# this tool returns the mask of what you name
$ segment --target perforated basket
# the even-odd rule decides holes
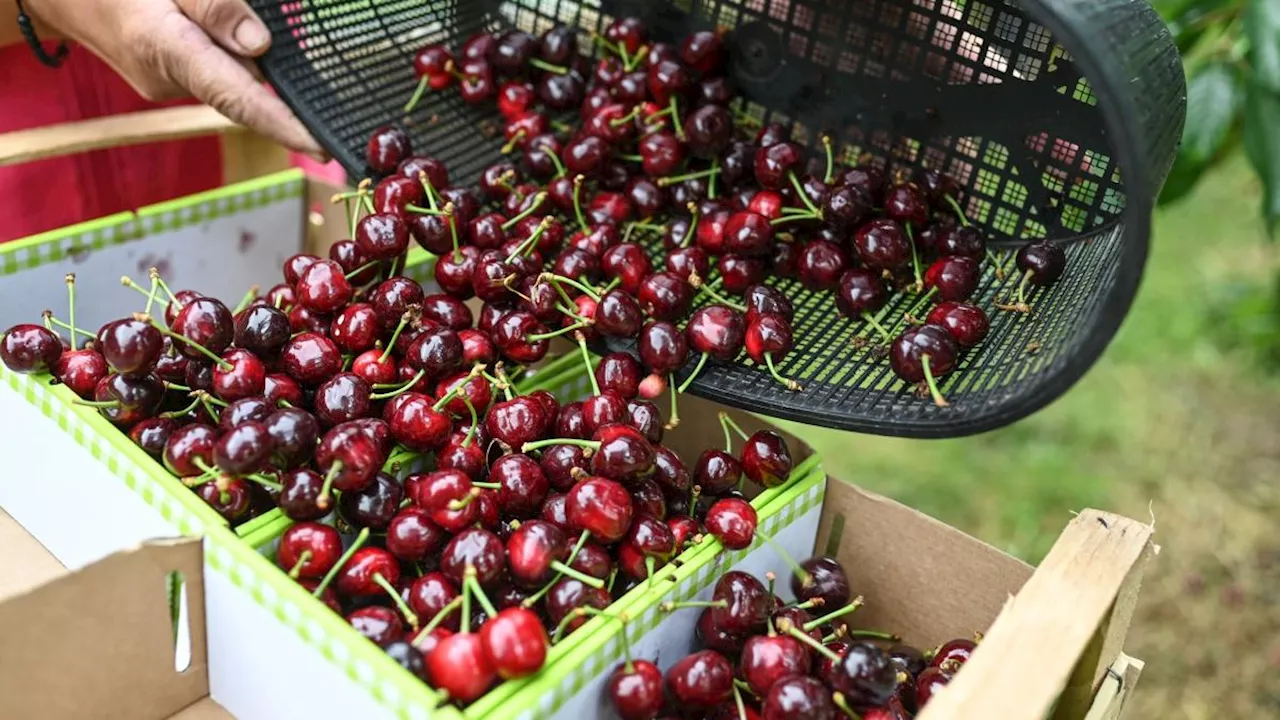
[[[1067,246],[1068,271],[1057,285],[1033,292],[1031,315],[993,311],[991,335],[941,385],[952,405],[939,408],[894,377],[885,358],[851,340],[862,325],[841,318],[829,293],[810,293],[791,280],[774,280],[794,301],[797,346],[780,368],[806,386],[804,392],[789,392],[748,360],[710,368],[694,383],[692,392],[731,405],[801,422],[881,434],[926,437],[966,435],[1010,423],[1048,404],[1082,376],[1114,336],[1134,297],[1147,255],[1151,207],[1173,158],[1185,112],[1185,80],[1173,41],[1153,9],[1139,0],[1028,0],[1018,3],[941,0],[747,0],[740,2],[685,0],[515,0],[357,0],[251,0],[275,34],[262,68],[283,97],[355,178],[367,175],[363,150],[372,129],[403,117],[401,106],[416,86],[412,55],[427,42],[457,46],[474,32],[515,26],[538,33],[558,23],[597,32],[614,17],[638,16],[648,21],[652,40],[674,41],[696,28],[726,29],[730,74],[743,97],[739,109],[762,120],[791,123],[795,139],[814,149],[822,132],[833,135],[847,159],[869,152],[892,168],[928,167],[945,171],[962,182],[964,212],[999,247],[1046,237]],[[449,92],[432,94],[406,121],[416,147],[448,162],[453,178],[472,178],[497,157],[501,141],[480,130],[496,118],[495,111],[471,108]],[[974,301],[987,308],[1012,294],[1017,272],[1000,281],[989,264]],[[881,316],[899,321],[917,299],[897,295]],[[1012,254],[1005,252],[1003,268],[1012,270]]]

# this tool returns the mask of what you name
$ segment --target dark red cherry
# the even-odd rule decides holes
[[[59,355],[51,367],[54,377],[82,398],[91,398],[98,383],[110,373],[109,369],[103,356],[95,350],[75,350],[62,352],[60,342],[56,348]],[[157,373],[163,379],[168,379],[161,372],[164,362],[168,356],[162,355],[157,365]],[[38,363],[43,363],[45,359],[38,350],[33,357],[39,357]],[[186,359],[182,356],[170,356],[181,361],[184,371]],[[4,355],[3,359],[7,367],[9,362],[9,355]],[[4,350],[5,344],[0,341],[0,352]],[[185,380],[185,371],[177,382]],[[26,365],[25,361],[16,361],[20,365]],[[19,342],[22,338],[17,338],[14,342]]]
[[[541,520],[529,520],[522,523],[509,537],[506,544],[507,562],[513,581],[526,588],[538,588],[550,581],[554,572],[553,563],[562,562],[567,558],[569,551],[567,536],[561,528],[549,522]]]
[[[652,478],[665,490],[680,494],[687,494],[690,486],[690,477],[683,463],[675,452],[664,446],[655,446],[654,472]]]
[[[766,313],[757,316],[748,324],[744,342],[747,353],[757,364],[766,365],[771,361],[776,363],[784,358],[794,346],[791,324],[783,316],[773,313]],[[788,381],[788,387],[792,381]]]
[[[800,641],[788,635],[758,635],[749,638],[744,645],[739,661],[740,673],[753,693],[760,697],[766,696],[774,684],[790,675],[808,675],[810,667],[809,649]]]
[[[295,286],[299,280],[303,272],[312,264],[321,259],[314,255],[304,253],[300,253],[291,256],[284,261],[282,270],[284,278],[287,284],[291,286]]]
[[[465,329],[458,332],[458,336],[463,345],[463,366],[473,366],[477,363],[491,364],[496,358],[496,350],[487,334],[473,329]]]
[[[772,226],[765,216],[749,211],[738,211],[729,216],[723,231],[724,251],[748,257],[768,256],[774,233]]]
[[[377,128],[372,134],[368,142],[366,150],[366,162],[374,174],[383,175],[395,172],[401,161],[412,155],[412,145],[408,134],[401,128],[387,125]]]
[[[667,375],[682,367],[686,362],[688,354],[688,342],[684,334],[673,323],[662,321],[647,324],[641,330],[638,341],[638,352],[645,367],[652,372],[661,375]]]
[[[379,472],[376,476],[374,482],[358,492],[344,492],[339,503],[339,515],[352,527],[366,527],[376,532],[386,531],[404,498],[404,492],[400,484],[388,474]]]
[[[337,563],[343,552],[342,537],[333,527],[315,522],[299,522],[286,529],[280,536],[277,553],[277,563],[282,569],[296,573],[295,577],[318,579],[323,578]]]
[[[273,357],[288,340],[291,333],[290,323],[287,314],[277,308],[267,305],[256,305],[240,313],[235,319],[234,341],[236,345],[261,357]]]
[[[449,415],[435,408],[430,397],[417,392],[408,392],[391,400],[383,410],[383,416],[389,426],[391,434],[398,443],[411,450],[418,452],[429,452],[438,450],[443,447],[448,440],[452,425]]]
[[[163,462],[168,470],[179,477],[191,477],[201,475],[204,471],[200,466],[213,467],[213,449],[218,437],[216,430],[210,426],[202,424],[193,424],[178,428],[171,433],[163,452]]]
[[[492,68],[487,61],[476,59],[466,59],[461,63],[459,68],[461,75],[459,90],[459,96],[467,103],[471,105],[478,105],[491,99],[496,92],[495,82]]]
[[[901,225],[887,218],[872,219],[859,227],[854,237],[854,245],[863,264],[872,269],[897,269],[911,262],[911,245]]]
[[[928,199],[920,188],[911,183],[892,186],[884,195],[884,213],[886,218],[917,230],[923,230],[929,219],[929,206]]]
[[[620,665],[610,676],[607,686],[607,695],[614,709],[622,720],[651,720],[659,716],[664,705],[663,676],[656,664],[646,660],[636,660]]]
[[[1061,277],[1067,262],[1065,252],[1062,247],[1047,240],[1040,240],[1020,248],[1016,256],[1017,267],[1023,273],[1036,285],[1045,286],[1053,284]]]
[[[460,586],[468,567],[476,570],[476,578],[484,587],[490,587],[500,580],[505,566],[505,549],[500,539],[494,533],[478,528],[469,528],[459,533],[446,545],[440,560],[440,571]]]
[[[673,250],[667,257],[665,264],[666,270],[691,283],[691,277],[705,278],[708,274],[710,269],[710,261],[706,253],[700,246],[689,246]]]
[[[933,262],[924,273],[924,284],[926,288],[937,290],[937,297],[943,301],[963,301],[968,299],[977,288],[980,280],[981,269],[978,261],[970,257],[958,256],[945,256]]]
[[[411,204],[420,205],[425,201],[425,191],[420,181],[416,178],[412,178],[401,176],[387,176],[375,186],[373,194],[373,202],[376,214],[382,214],[395,215],[404,220],[407,205]]]
[[[544,410],[537,400],[524,396],[518,396],[513,399],[495,404],[485,418],[485,426],[490,436],[511,448],[518,450],[527,442],[540,438],[544,417]]]
[[[593,607],[597,609],[606,609],[613,600],[607,590],[593,588],[574,578],[564,578],[555,584],[546,597],[545,604],[550,621],[558,625],[576,609],[580,607]],[[567,632],[571,632],[586,623],[590,618],[585,615],[574,619],[570,619],[565,626]]]
[[[647,476],[652,470],[653,458],[653,449],[647,439],[637,430],[627,425],[616,423],[599,427],[593,434],[593,441],[601,443],[591,458],[593,472],[599,475],[623,482],[631,482]]]
[[[734,123],[733,118],[728,109],[720,105],[710,104],[696,109],[686,117],[683,129],[690,151],[694,156],[705,159],[715,158],[726,149],[733,138]]]
[[[645,315],[635,298],[618,288],[602,295],[594,315],[596,329],[603,334],[613,337],[624,338],[634,337],[639,331]]]
[[[358,249],[367,257],[373,260],[390,261],[398,257],[407,250],[410,238],[408,226],[400,216],[393,214],[372,214],[364,217],[358,222],[354,241]]]
[[[313,386],[318,385],[340,371],[342,364],[341,352],[333,341],[321,334],[305,332],[290,339],[283,348],[282,353],[283,368],[288,375],[301,384]]]
[[[194,488],[194,492],[225,519],[232,523],[236,523],[244,519],[249,512],[251,500],[251,490],[247,481],[240,479],[229,479],[223,478],[217,481],[206,482]]]
[[[274,409],[263,396],[243,398],[232,402],[222,409],[219,414],[218,429],[220,433],[229,432],[239,425],[248,422],[264,422]]]
[[[284,471],[279,477],[282,487],[277,503],[286,517],[296,521],[317,520],[330,513],[328,505],[321,502],[324,478],[314,471],[303,469]]]
[[[616,542],[624,537],[630,525],[633,509],[631,497],[622,485],[603,477],[588,477],[567,492],[566,505],[566,517],[574,529],[590,532],[594,538],[606,543]]]
[[[832,190],[826,197],[822,207],[823,220],[827,226],[843,230],[850,230],[858,226],[866,220],[871,214],[871,206],[869,197],[861,190],[853,186],[845,185]]]
[[[610,42],[625,49],[629,57],[634,57],[642,45],[646,43],[648,39],[647,27],[641,19],[634,17],[625,17],[615,20],[605,28],[604,37]]]
[[[934,245],[934,252],[938,255],[954,255],[968,257],[979,261],[983,260],[986,252],[986,241],[974,227],[960,227],[941,232]]]
[[[701,454],[695,466],[693,478],[694,483],[700,486],[705,494],[718,496],[737,486],[742,478],[742,468],[737,458],[724,451],[717,449],[707,449]]]
[[[459,589],[441,572],[429,572],[413,581],[405,594],[405,601],[424,623],[435,617],[459,595]],[[455,610],[444,616],[440,626],[452,631],[457,631],[460,626],[460,609],[455,606]],[[392,527],[396,525],[394,520]]]
[[[930,667],[922,671],[915,681],[915,698],[917,707],[923,708],[927,703],[951,681],[954,675],[935,667]]]
[[[362,426],[352,421],[334,427],[324,434],[316,447],[315,456],[317,470],[324,474],[333,474],[333,487],[343,492],[357,492],[373,482],[376,474],[386,460],[386,452],[378,441],[366,433]]]
[[[982,309],[970,303],[948,301],[940,303],[932,309],[926,319],[927,323],[943,327],[952,335],[960,346],[966,348],[975,346],[985,338],[990,328],[989,318]]]
[[[744,636],[727,631],[713,619],[713,608],[707,608],[700,614],[695,629],[696,635],[703,646],[726,655],[735,655],[739,653],[746,639]]]
[[[778,142],[771,145],[761,147],[756,151],[754,161],[754,171],[757,182],[764,187],[774,189],[789,187],[789,175],[801,171],[804,159],[803,154],[798,145],[788,142]]]
[[[489,481],[498,483],[497,500],[504,517],[525,518],[531,517],[538,512],[550,488],[548,480],[537,462],[522,454],[513,454],[500,457],[489,468]]]
[[[590,463],[581,446],[564,444],[546,447],[541,451],[540,466],[551,486],[559,491],[568,491],[580,478],[589,475]]]
[[[197,298],[185,304],[178,312],[170,326],[173,332],[199,345],[216,354],[224,352],[234,339],[234,322],[231,314],[225,305],[216,300],[208,298]],[[188,343],[178,342],[177,347],[179,351],[191,358],[205,359],[205,355]]]
[[[500,678],[510,679],[528,676],[540,670],[545,663],[549,645],[547,631],[537,613],[524,607],[509,607],[499,611],[497,615],[488,619],[480,629],[480,635],[483,646]]]
[[[145,375],[131,378],[110,373],[95,386],[94,400],[98,402],[115,403],[111,406],[101,408],[101,413],[112,423],[121,427],[128,427],[146,418],[154,416],[164,400],[165,388],[162,381],[154,375]]]
[[[791,590],[798,600],[804,601],[822,598],[822,607],[830,609],[839,608],[848,604],[852,596],[848,579],[842,566],[833,558],[826,556],[816,556],[803,561],[800,566],[805,572],[805,576],[793,575],[791,581]]]
[[[625,353],[610,353],[602,358],[596,367],[595,374],[598,385],[604,390],[610,391],[626,399],[630,399],[636,396],[641,377],[641,369],[639,363],[632,355]]]
[[[721,654],[713,650],[703,650],[689,655],[673,664],[668,670],[665,677],[667,689],[676,701],[684,706],[703,709],[710,709],[730,699],[733,691],[733,668],[729,661]]]
[[[664,427],[660,411],[653,403],[643,400],[633,400],[628,401],[629,424],[643,435],[650,443],[655,445],[662,440]]]
[[[486,692],[496,679],[496,671],[483,646],[479,633],[458,633],[441,638],[435,647],[426,657],[427,674],[434,686],[447,693],[451,699],[464,704],[477,700]]]
[[[836,289],[836,305],[846,317],[857,318],[866,313],[874,313],[884,306],[889,298],[889,291],[880,275],[865,268],[856,267],[845,271],[840,277]]]
[[[295,287],[296,298],[301,305],[314,313],[327,315],[335,312],[348,303],[352,298],[354,291],[341,266],[332,260],[322,260],[311,264],[303,273]]]
[[[769,614],[770,598],[764,585],[752,575],[739,571],[731,571],[726,573],[717,581],[712,594],[713,601],[724,603],[722,607],[710,607],[712,618],[715,623],[731,633],[741,635],[758,632],[764,628]],[[744,502],[742,501],[722,500],[718,502]]]
[[[717,264],[717,268],[723,280],[722,289],[733,295],[742,295],[746,289],[763,281],[766,269],[765,264],[762,258],[749,258],[733,254],[725,254],[720,257]]]
[[[755,483],[767,488],[779,486],[784,483],[791,473],[793,463],[789,449],[784,438],[776,432],[769,430],[762,430],[754,433],[744,442],[740,452],[743,472]]]
[[[833,667],[829,680],[832,689],[842,693],[850,706],[856,710],[863,710],[883,706],[893,698],[897,687],[897,670],[885,651],[867,642],[854,642],[842,653],[840,661]]]
[[[171,419],[163,417],[156,417],[143,420],[131,428],[129,432],[130,439],[150,455],[157,458],[161,457],[170,436],[177,427],[176,423]]]
[[[779,315],[789,322],[794,316],[794,308],[789,298],[777,289],[761,284],[748,287],[743,297],[744,303],[747,307],[746,320],[748,324],[757,316],[768,313]]]
[[[346,280],[353,286],[362,286],[374,280],[378,272],[378,267],[370,265],[371,259],[353,240],[342,240],[330,246],[329,253],[329,261],[336,262],[346,276]]]
[[[795,674],[780,678],[773,684],[764,696],[762,706],[762,717],[771,720],[789,719],[794,720],[832,720],[840,715],[832,699],[830,691],[819,679],[802,675]]]
[[[904,331],[890,346],[890,364],[896,374],[906,382],[917,383],[925,380],[924,358],[929,358],[929,370],[935,378],[945,375],[953,369],[958,358],[959,345],[954,337],[944,328],[938,325],[927,324]]]
[[[646,134],[638,143],[638,152],[642,159],[642,168],[649,177],[658,178],[674,174],[686,156],[686,148],[672,132],[663,130]]]
[[[707,512],[705,522],[708,531],[720,540],[724,547],[731,550],[739,550],[750,546],[754,539],[758,521],[756,512],[752,506],[744,500],[736,498],[722,498],[714,503]]]
[[[930,667],[945,668],[944,663],[952,663],[963,665],[977,648],[977,644],[973,639],[959,638],[944,643],[937,649],[929,663]]]
[[[472,277],[476,260],[481,252],[478,248],[470,246],[464,246],[456,251],[446,253],[437,260],[434,277],[438,285],[447,293],[460,299],[468,299],[474,295]]]
[[[601,257],[601,268],[607,277],[620,279],[620,288],[633,295],[639,291],[642,280],[650,274],[651,266],[647,255],[640,245],[633,243],[625,243],[609,247]]]
[[[723,305],[716,304],[704,307],[696,311],[691,318],[686,329],[689,345],[695,352],[709,354],[712,358],[725,362],[732,361],[742,349],[745,336],[745,323],[741,314]]]
[[[694,294],[693,286],[683,277],[673,272],[665,271],[646,275],[640,285],[637,296],[641,309],[655,319],[667,321],[684,317],[692,303]]]
[[[212,371],[212,392],[222,400],[230,402],[243,398],[261,395],[265,389],[266,367],[259,358],[247,350],[234,349],[222,355],[222,362],[214,364]]]
[[[603,168],[609,156],[609,145],[602,139],[596,136],[586,135],[570,141],[564,147],[562,161],[567,171],[572,175],[593,176]]]
[[[109,323],[103,327],[98,336],[97,348],[113,372],[126,376],[146,375],[154,370],[164,346],[164,338],[158,329],[149,323],[131,319],[126,319]],[[50,363],[46,369],[52,369],[55,363]]]
[[[843,248],[835,243],[815,238],[805,243],[801,250],[797,267],[800,280],[807,287],[814,290],[827,290],[836,288],[841,274],[849,265],[849,259]]]
[[[265,468],[273,451],[271,438],[265,425],[259,422],[245,422],[220,437],[214,447],[214,460],[218,467],[229,474],[239,476],[257,472]]]

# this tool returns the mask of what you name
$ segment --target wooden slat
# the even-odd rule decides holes
[[[208,106],[184,106],[124,114],[0,134],[0,166],[18,164],[47,158],[127,145],[185,138],[241,130],[239,126]]]
[[[1125,716],[1126,702],[1132,695],[1145,664],[1137,659],[1121,653],[1104,678],[1092,705],[1083,720],[1122,720]]]
[[[1105,669],[1118,658],[1136,593],[1145,564],[1153,552],[1151,528],[1134,520],[1094,510],[1086,510],[1071,522],[1033,576],[1003,610],[968,663],[945,690],[931,700],[917,720],[1040,720],[1048,715],[1079,665],[1079,673],[1091,678],[1105,676]],[[1084,708],[1073,717],[1084,717]]]

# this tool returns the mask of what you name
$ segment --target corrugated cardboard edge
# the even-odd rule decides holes
[[[0,602],[0,716],[8,720],[114,719],[165,718],[192,705],[208,694],[204,613],[203,563],[200,539],[154,540],[134,549],[116,553],[86,567]],[[174,633],[168,589],[170,573],[181,572],[185,581],[191,643],[191,664],[181,673],[174,670]]]

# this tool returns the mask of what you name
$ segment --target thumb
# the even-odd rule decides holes
[[[209,36],[225,49],[245,57],[257,57],[267,50],[271,41],[270,32],[264,23],[243,0],[175,0],[178,6],[186,16],[206,31]]]

